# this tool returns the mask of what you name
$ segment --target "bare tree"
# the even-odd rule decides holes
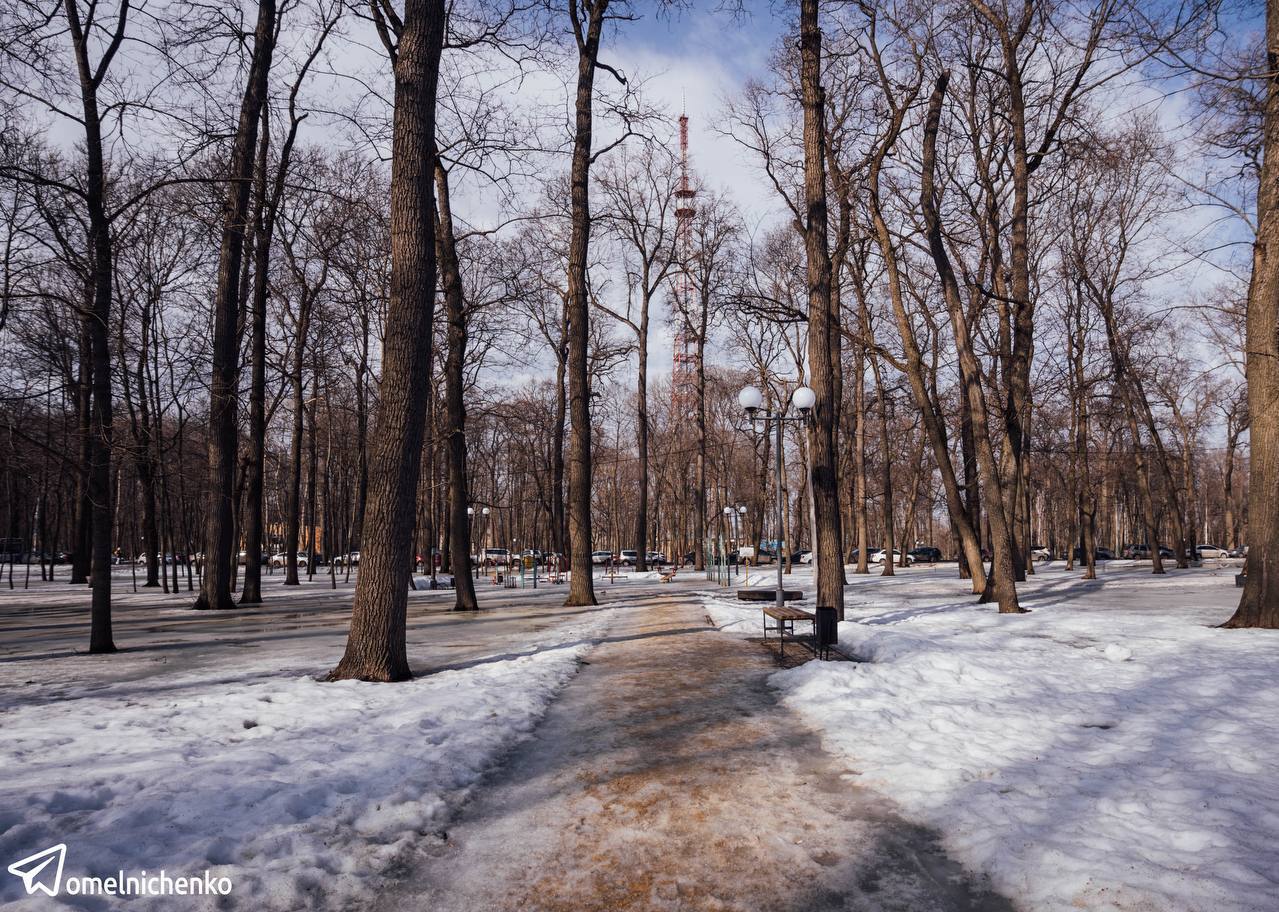
[[[1257,229],[1253,249],[1252,272],[1248,293],[1246,368],[1251,450],[1248,513],[1249,550],[1244,589],[1238,609],[1225,626],[1279,628],[1279,66],[1279,3],[1269,0],[1266,5],[1264,93],[1264,110],[1262,120],[1262,154],[1257,197]]]
[[[380,8],[373,12],[395,75],[391,194],[391,294],[386,321],[397,330],[387,334],[376,423],[370,439],[369,534],[364,544],[346,651],[329,678],[394,681],[410,678],[406,644],[407,595],[412,569],[412,543],[431,355],[436,276],[434,173],[435,167],[435,103],[446,16],[442,0],[406,0],[402,18]]]
[[[982,385],[981,373],[972,344],[972,334],[946,246],[939,214],[935,180],[937,136],[949,75],[944,73],[937,77],[929,103],[924,135],[920,196],[929,247],[940,278],[944,299],[950,316],[961,373],[964,395],[972,412],[978,463],[989,504],[987,513],[991,527],[993,551],[991,579],[986,591],[998,602],[1000,613],[1018,613],[1022,611],[1017,598],[1011,533],[1002,495],[1002,486],[990,436],[985,392]]]
[[[665,147],[646,143],[637,156],[619,155],[599,178],[606,208],[605,219],[627,252],[623,255],[627,280],[627,309],[626,314],[598,303],[598,307],[635,333],[638,361],[636,395],[636,435],[638,478],[638,504],[632,541],[636,554],[636,571],[647,570],[649,511],[649,434],[648,353],[650,318],[653,300],[676,266],[675,227],[676,173],[674,160]]]
[[[214,299],[213,364],[210,392],[210,430],[208,446],[210,500],[205,540],[205,561],[200,593],[193,608],[224,610],[236,607],[231,594],[234,553],[233,523],[234,519],[235,473],[238,446],[237,393],[239,370],[238,330],[243,247],[246,239],[258,133],[274,48],[276,21],[276,0],[260,0],[254,36],[254,47],[227,171],[228,186],[223,207],[220,256]]]
[[[810,382],[816,397],[809,432],[810,486],[814,524],[817,604],[835,608],[843,619],[843,553],[836,468],[837,454],[836,429],[841,367],[839,317],[833,306],[827,199],[827,172],[826,100],[821,81],[822,57],[822,34],[818,18],[819,0],[800,0],[800,81],[804,144],[804,218],[801,226],[805,236],[808,290],[808,362]]]

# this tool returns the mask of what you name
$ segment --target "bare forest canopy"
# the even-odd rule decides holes
[[[185,2],[0,0],[0,523],[14,553],[69,558],[71,578],[93,584],[96,646],[109,647],[110,562],[144,555],[147,584],[197,589],[202,608],[259,599],[259,554],[277,554],[290,580],[374,554],[356,608],[413,572],[451,574],[483,546],[554,553],[576,565],[595,548],[705,562],[741,546],[777,542],[864,567],[868,549],[936,546],[1007,611],[1038,547],[1090,566],[1096,550],[1165,543],[1181,564],[1198,542],[1233,548],[1249,542],[1250,419],[1244,342],[1267,108],[1265,11],[1259,2],[968,0],[723,4],[550,0]],[[681,28],[757,37],[771,48],[707,110],[680,110],[651,66]],[[800,385],[817,392],[811,421],[788,425],[782,440],[782,517],[774,517],[776,441],[751,431],[736,397],[749,384],[780,410]],[[684,151],[681,113],[711,142]],[[750,179],[730,181],[703,163],[729,159]],[[578,574],[571,599],[594,598]]]

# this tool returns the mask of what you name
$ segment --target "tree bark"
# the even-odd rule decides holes
[[[843,564],[837,474],[836,428],[839,359],[836,339],[838,315],[832,312],[832,267],[829,248],[826,173],[825,93],[821,83],[822,36],[818,16],[819,0],[800,0],[800,77],[803,117],[805,194],[805,219],[804,230],[807,266],[809,371],[815,402],[808,428],[809,482],[815,540],[813,544],[818,605],[835,608],[841,621],[844,615]]]
[[[1225,627],[1279,628],[1279,210],[1279,62],[1279,2],[1268,0],[1266,15],[1266,51],[1265,104],[1263,114],[1263,157],[1257,201],[1258,228],[1253,250],[1253,269],[1249,289],[1246,324],[1246,373],[1250,422],[1251,455],[1249,473],[1246,580],[1238,608]]]
[[[110,316],[114,286],[111,228],[106,206],[106,171],[97,89],[123,36],[128,13],[128,2],[122,5],[115,36],[99,62],[96,74],[89,60],[90,37],[84,31],[76,0],[65,0],[65,12],[77,67],[83,114],[86,164],[85,191],[91,264],[91,305],[82,312],[82,339],[88,342],[88,353],[82,352],[80,357],[88,359],[92,409],[88,411],[86,492],[88,501],[91,598],[90,653],[114,653],[111,610],[111,557],[113,528],[111,455],[113,422],[112,384],[109,341]]]
[[[596,605],[591,562],[592,542],[591,514],[592,500],[592,436],[588,366],[589,323],[590,317],[586,274],[590,231],[589,176],[592,160],[593,92],[602,28],[610,0],[570,0],[569,7],[578,49],[578,68],[575,103],[575,133],[570,174],[571,190],[571,231],[568,262],[568,294],[567,307],[569,406],[571,424],[568,495],[568,517],[572,575],[566,606]]]
[[[346,651],[329,678],[395,682],[411,678],[406,645],[407,594],[412,574],[413,540],[431,356],[436,279],[434,173],[436,96],[445,17],[443,0],[406,0],[394,67],[395,85],[391,193],[391,277],[387,324],[395,329],[386,336],[379,406],[371,441],[367,540],[364,544]]]
[[[937,269],[953,329],[964,392],[971,410],[977,462],[989,505],[987,514],[991,529],[993,556],[990,585],[986,589],[998,601],[1000,613],[1022,613],[1016,591],[1011,535],[1004,503],[1001,478],[990,439],[988,416],[980,369],[972,344],[970,331],[943,236],[935,189],[936,141],[949,74],[944,71],[937,79],[929,104],[925,126],[920,199],[930,251]]]
[[[438,220],[437,229],[437,246],[442,288],[447,317],[447,353],[445,363],[445,387],[447,432],[448,510],[448,539],[450,566],[453,574],[455,595],[454,610],[478,610],[478,605],[470,564],[471,546],[466,477],[467,445],[465,434],[464,368],[467,339],[466,307],[456,247],[447,172],[437,159],[435,166]]]
[[[209,502],[204,551],[205,556],[201,590],[193,608],[223,610],[236,607],[231,594],[232,563],[235,558],[233,537],[234,479],[237,454],[237,417],[239,288],[261,110],[265,102],[274,46],[276,0],[260,0],[254,38],[254,48],[227,175],[229,183],[224,204],[219,267],[215,292],[209,418],[208,469]]]
[[[638,345],[638,361],[636,399],[636,434],[638,478],[637,483],[637,499],[634,536],[636,555],[635,572],[645,572],[647,568],[647,536],[649,516],[649,436],[650,426],[648,410],[648,350],[649,310],[648,269],[644,268],[641,292],[644,298],[637,335]]]

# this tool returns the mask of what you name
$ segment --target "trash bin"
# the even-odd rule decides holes
[[[830,647],[838,643],[837,624],[837,610],[833,607],[826,607],[818,606],[815,610],[816,641],[815,646],[818,657],[822,659],[829,659],[830,653]]]

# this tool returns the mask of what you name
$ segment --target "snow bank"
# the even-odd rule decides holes
[[[573,674],[587,646],[578,641],[513,658],[496,657],[401,684],[321,683],[309,677],[233,668],[124,683],[67,697],[55,687],[43,689],[32,704],[9,703],[0,714],[0,858],[7,863],[63,841],[67,843],[66,876],[160,871],[197,877],[207,868],[232,880],[235,908],[342,909],[422,844],[440,840],[433,832],[481,774],[533,727],[560,686]],[[16,877],[0,879],[0,907],[47,910],[49,900],[25,896]],[[130,909],[175,908],[173,897],[131,899]],[[213,908],[213,898],[180,899],[183,908]],[[86,907],[102,908],[102,900],[85,900]]]
[[[991,875],[994,886],[1027,910],[1157,910],[1161,912],[1275,912],[1279,902],[1279,631],[1223,631],[1210,626],[1227,618],[1237,595],[1227,575],[1185,571],[1163,580],[1128,574],[1091,584],[1061,575],[1033,580],[1023,588],[1031,615],[1003,616],[973,604],[959,583],[894,584],[876,589],[863,579],[849,589],[850,621],[840,625],[841,646],[865,663],[815,663],[774,675],[785,701],[821,731],[826,748],[845,758],[862,783],[890,795],[907,815],[941,832],[946,848],[963,864]],[[886,591],[898,598],[859,604],[858,595]],[[729,605],[707,606],[730,620]]]

